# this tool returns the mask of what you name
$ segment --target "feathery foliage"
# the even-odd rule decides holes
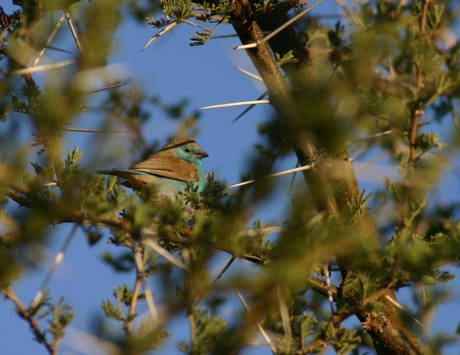
[[[459,131],[457,123],[460,79],[459,15],[456,1],[436,0],[340,2],[342,16],[332,21],[316,14],[322,3],[288,26],[287,22],[312,4],[301,1],[195,1],[187,0],[135,1],[13,0],[17,9],[10,14],[0,9],[0,118],[3,124],[0,133],[0,291],[29,326],[18,337],[35,339],[50,354],[57,354],[68,325],[80,310],[62,301],[53,301],[54,289],[48,285],[75,235],[85,235],[90,249],[108,243],[101,257],[104,266],[120,277],[120,283],[104,291],[107,296],[95,302],[101,306],[99,328],[90,331],[108,346],[106,353],[137,354],[158,350],[174,335],[175,347],[185,354],[237,354],[260,344],[275,354],[311,354],[332,350],[339,354],[437,354],[458,340],[459,328],[444,332],[429,327],[440,306],[456,307],[450,297],[459,265],[460,245],[458,186],[446,186],[446,169],[458,170]],[[195,48],[210,44],[222,27],[236,33],[265,86],[274,114],[257,127],[261,138],[248,157],[243,176],[254,183],[233,189],[209,172],[205,189],[200,195],[191,186],[173,200],[158,200],[156,185],[135,192],[124,188],[117,178],[96,175],[92,171],[114,160],[123,147],[142,160],[171,137],[151,143],[152,106],[167,116],[177,129],[177,136],[197,135],[201,124],[198,112],[187,112],[188,101],[179,97],[176,103],[164,103],[159,95],[111,79],[107,68],[117,53],[117,34],[124,23],[132,20],[144,19],[144,33],[155,30],[142,55],[158,55],[152,42],[180,25],[204,26],[187,34]],[[16,288],[36,266],[27,257],[35,253],[40,260],[40,246],[55,243],[67,224],[73,228],[32,301],[16,295]],[[292,197],[289,205],[276,205],[279,225],[254,218],[254,211],[269,204],[279,181],[267,178],[282,162],[295,158],[304,169],[283,193]],[[130,132],[121,139],[104,136],[82,143],[86,154],[67,137],[83,116],[98,114],[92,133]],[[368,160],[384,156],[386,173],[374,172],[371,185],[359,186],[360,174],[354,170],[353,159]],[[54,46],[57,15],[74,39],[71,52]],[[88,76],[97,77],[104,87],[97,97]],[[172,335],[177,318],[191,331]],[[207,57],[195,69],[207,75]],[[94,256],[89,252],[79,258],[83,263]],[[448,205],[439,197],[448,190]],[[236,90],[229,82],[221,90]],[[116,323],[120,332],[109,330]],[[131,284],[122,280],[129,274]],[[254,111],[247,110],[241,120]]]

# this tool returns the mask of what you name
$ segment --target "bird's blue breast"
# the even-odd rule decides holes
[[[199,175],[198,181],[193,184],[194,189],[195,188],[198,187],[197,192],[200,193],[203,191],[206,185],[206,176],[201,166],[201,160],[198,167],[197,165],[197,167],[198,177]]]
[[[156,176],[155,182],[154,182],[158,189],[160,195],[162,195],[171,199],[173,201],[177,193],[182,192],[184,191],[188,183],[183,181],[167,178]]]

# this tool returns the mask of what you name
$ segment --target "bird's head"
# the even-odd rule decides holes
[[[193,139],[189,138],[179,138],[172,141],[163,147],[160,151],[170,150],[170,149],[174,151],[178,157],[186,161],[193,163],[199,163],[202,158],[208,157],[208,154],[203,150],[200,147]]]

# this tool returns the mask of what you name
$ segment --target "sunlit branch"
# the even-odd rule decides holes
[[[138,246],[135,243],[132,247],[132,251],[134,255],[134,259],[136,268],[136,278],[132,293],[131,300],[129,306],[127,321],[124,327],[125,331],[130,334],[132,330],[133,320],[136,313],[136,309],[137,303],[139,296],[141,287],[143,283],[146,284],[147,280],[145,276],[145,269],[142,249]]]
[[[144,283],[144,290],[146,302],[149,310],[150,317],[152,318],[154,322],[158,322],[159,318],[158,312],[153,298],[153,294],[148,284],[148,283],[147,279]]]

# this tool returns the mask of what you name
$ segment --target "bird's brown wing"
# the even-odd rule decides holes
[[[143,161],[132,166],[130,169],[141,171],[154,175],[189,182],[195,182],[198,178],[196,167],[191,163],[179,158],[172,151],[159,151]]]

